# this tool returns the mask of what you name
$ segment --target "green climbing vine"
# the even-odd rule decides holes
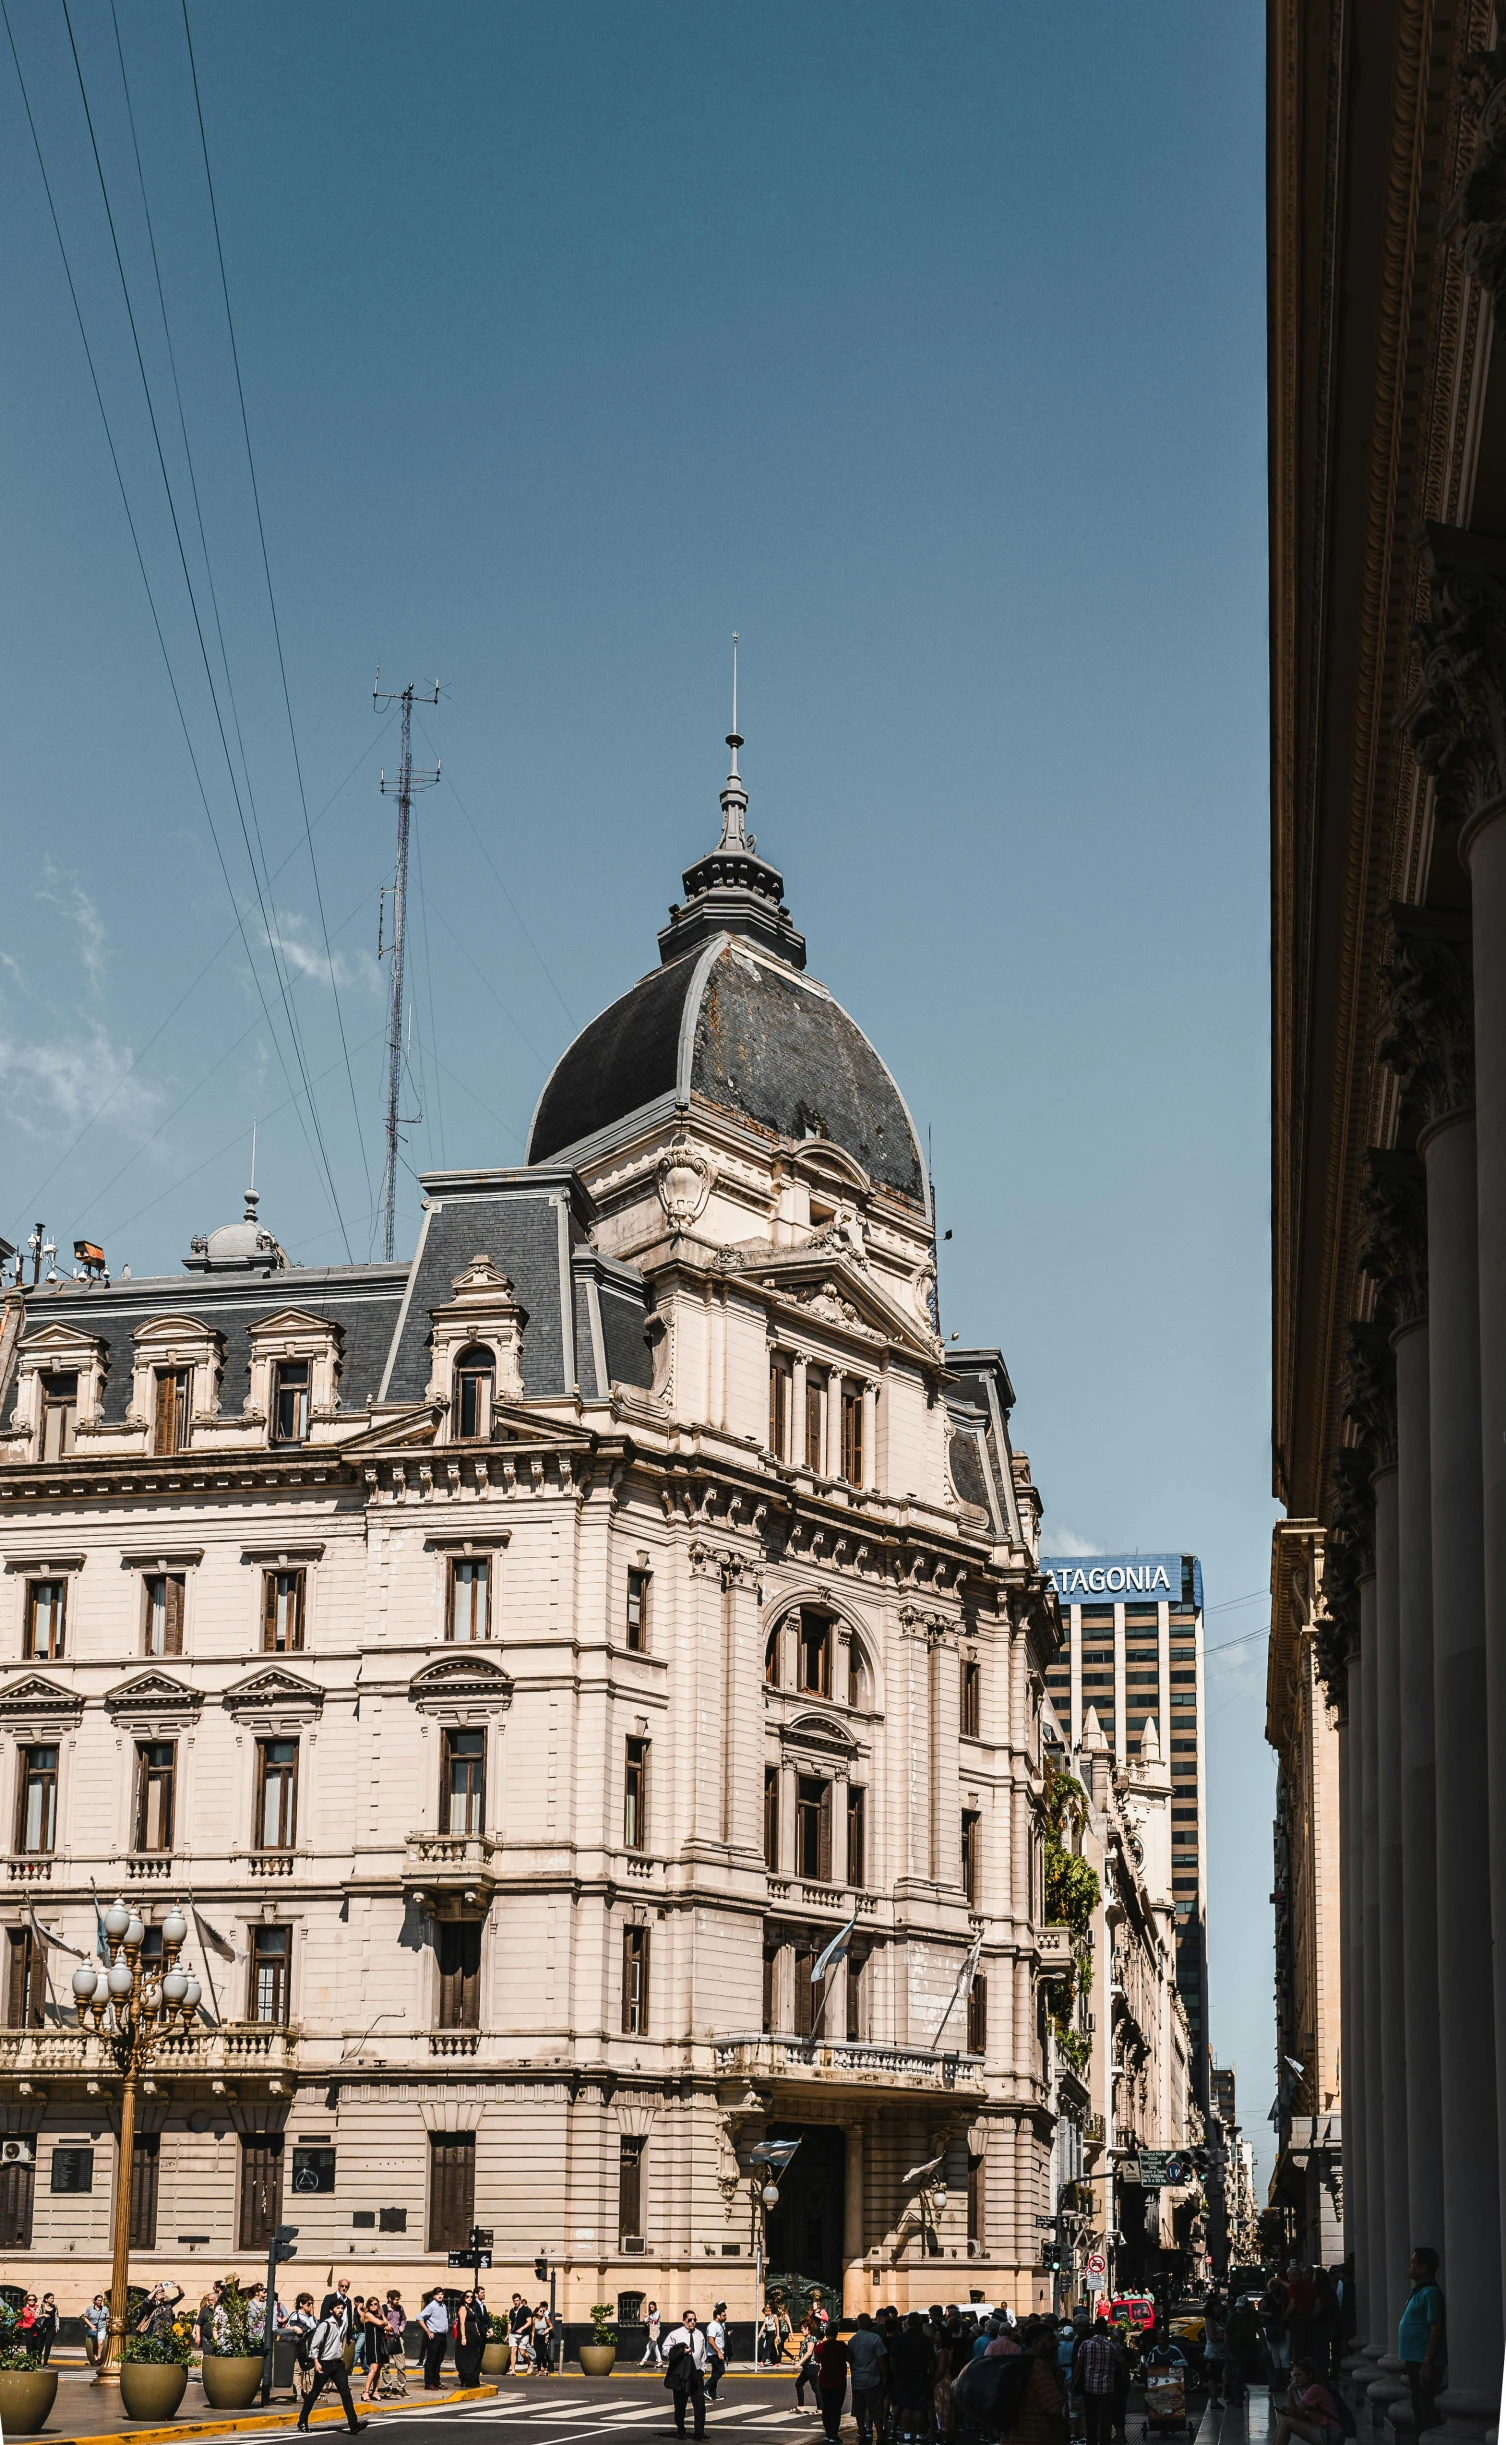
[[[1049,1769],[1045,1788],[1044,1895],[1046,1924],[1068,1928],[1072,1938],[1072,1967],[1053,1983],[1048,2009],[1059,2052],[1080,2072],[1085,2069],[1092,2049],[1089,2037],[1074,2026],[1078,1997],[1091,1991],[1092,1962],[1089,1932],[1101,1892],[1096,1870],[1072,1848],[1072,1837],[1079,1835],[1087,1818],[1087,1795],[1078,1779],[1060,1768]]]

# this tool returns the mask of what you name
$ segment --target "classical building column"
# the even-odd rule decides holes
[[[1439,1772],[1437,1829],[1440,2086],[1444,2188],[1443,2278],[1450,2303],[1450,2388],[1441,2401],[1450,2421],[1470,2429],[1495,2415],[1499,2405],[1502,2323],[1493,1979],[1486,1913],[1490,1840],[1483,1544],[1477,1206],[1469,962],[1454,921],[1426,910],[1393,910],[1395,957],[1387,975],[1394,1027],[1381,1056],[1404,1079],[1410,1104],[1423,1118],[1418,1143],[1426,1168],[1435,1726]]]
[[[1343,2142],[1346,2166],[1346,2224],[1355,2266],[1357,2305],[1356,2351],[1363,2351],[1378,2323],[1374,2300],[1370,2246],[1367,2134],[1369,2119],[1364,2009],[1363,1821],[1364,1815],[1364,1660],[1357,1634],[1350,1639],[1347,1663],[1347,1693],[1341,1878],[1345,1921],[1343,2027]]]
[[[1408,2243],[1441,2247],[1443,2196],[1437,1933],[1436,1774],[1434,1732],[1431,1493],[1425,1171],[1420,1159],[1407,1153],[1376,1151],[1370,1154],[1369,1228],[1361,1264],[1376,1283],[1378,1306],[1391,1321],[1395,1362],[1403,1999],[1406,2080]]]
[[[1387,2333],[1386,2204],[1381,2032],[1379,1810],[1377,1727],[1376,1581],[1373,1567],[1359,1583],[1360,1650],[1363,1662],[1359,1724],[1361,1769],[1361,1861],[1362,1971],[1360,1995],[1366,2070],[1366,2119],[1359,2136],[1365,2155],[1367,2241],[1372,2305],[1365,2357],[1376,2365],[1385,2351]]]

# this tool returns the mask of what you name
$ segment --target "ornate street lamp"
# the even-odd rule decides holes
[[[93,2034],[112,2054],[122,2078],[121,2106],[113,2228],[109,2327],[99,2357],[95,2384],[118,2385],[127,2305],[131,2197],[138,2079],[153,2062],[161,2040],[191,2027],[201,1994],[199,1983],[176,1965],[188,1932],[187,1921],[175,1904],[162,1924],[162,1962],[141,1958],[147,1928],[138,1914],[118,1898],[101,1919],[110,1950],[110,1966],[82,1964],[72,1977],[80,2030],[87,2031],[92,2018]]]

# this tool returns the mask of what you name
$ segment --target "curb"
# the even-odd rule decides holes
[[[170,2445],[170,2440],[190,2440],[295,2429],[299,2415],[296,2409],[273,2410],[270,2406],[258,2415],[249,2414],[217,2421],[181,2420],[155,2427],[138,2424],[117,2432],[87,2432],[75,2439],[49,2429],[39,2432],[55,2445]],[[422,2406],[438,2410],[446,2405],[492,2400],[498,2390],[494,2384],[419,2397]],[[356,2406],[368,2419],[416,2407],[410,2397]],[[327,2409],[315,2409],[310,2426],[344,2425],[345,2413],[339,2403]]]

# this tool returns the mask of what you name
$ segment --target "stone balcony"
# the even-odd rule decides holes
[[[1073,1961],[1073,1940],[1070,1927],[1053,1925],[1040,1927],[1036,1933],[1035,1946],[1039,1970],[1042,1976],[1063,1975],[1071,1969]]]
[[[146,2078],[242,2076],[278,2077],[297,2068],[299,2031],[297,2027],[254,2023],[200,2024],[190,2031],[162,2039]],[[116,2067],[111,2047],[91,2030],[67,2025],[36,2029],[0,2030],[0,2077],[115,2077]]]
[[[860,2042],[759,2033],[732,2036],[715,2041],[716,2071],[757,2082],[814,2083],[828,2090],[956,2092],[981,2095],[984,2086],[982,2057]]]
[[[402,1883],[420,1906],[455,1911],[468,1908],[483,1909],[489,1901],[501,1877],[501,1847],[485,1835],[450,1835],[419,1831],[406,1836]]]

